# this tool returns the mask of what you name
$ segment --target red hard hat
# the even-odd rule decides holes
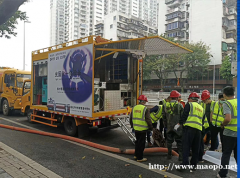
[[[144,95],[140,95],[138,98],[138,100],[140,100],[148,102],[147,97]]]
[[[178,91],[174,90],[170,93],[170,97],[173,98],[177,98],[181,95],[180,94]]]
[[[206,92],[203,92],[201,96],[201,100],[206,100],[206,99],[210,98],[210,93]]]
[[[193,98],[200,98],[198,94],[196,92],[192,92],[189,96],[188,99]]]
[[[203,90],[202,93],[206,92],[209,93],[211,93],[207,90]]]

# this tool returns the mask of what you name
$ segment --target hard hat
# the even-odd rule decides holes
[[[144,95],[140,95],[138,98],[138,100],[140,100],[148,102],[147,97]]]
[[[188,99],[193,98],[200,98],[198,94],[196,92],[192,92],[189,96]]]
[[[177,98],[181,95],[180,94],[178,91],[174,90],[170,93],[170,97],[173,98]]]
[[[206,92],[203,92],[201,96],[201,100],[206,100],[206,99],[210,98],[210,93]]]
[[[210,94],[211,93],[207,90],[203,90],[202,93],[206,92]]]

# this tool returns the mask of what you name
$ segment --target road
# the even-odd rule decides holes
[[[115,154],[87,147],[80,144],[69,142],[61,139],[38,135],[0,128],[0,141],[54,172],[59,175],[65,178],[77,178],[94,177],[99,178],[116,177],[125,177],[138,178],[141,173],[142,178],[164,177],[164,171],[152,170],[148,169],[149,163],[163,165],[176,164],[180,164],[175,156],[170,162],[166,158],[166,153],[161,153],[147,154],[148,161],[144,163],[139,163],[133,160],[133,156],[131,155]],[[134,148],[131,142],[119,127],[112,129],[103,129],[98,131],[98,133],[93,133],[89,136],[85,138],[86,140],[105,145],[120,148]],[[17,114],[13,116],[6,117],[0,114],[0,124],[10,125],[18,127],[25,127],[27,126],[44,131],[61,134],[65,134],[63,128],[64,127],[54,128],[39,124],[32,124],[27,122],[26,118]],[[206,178],[216,177],[217,171],[209,170],[199,170],[193,173],[187,172],[181,173],[174,169],[166,172],[172,173],[168,177],[178,176],[186,178],[190,178],[194,177],[199,178]],[[230,175],[236,176],[236,173],[230,171]],[[203,163],[209,165],[212,163]],[[129,164],[129,167],[124,165]]]

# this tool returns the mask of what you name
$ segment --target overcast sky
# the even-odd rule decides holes
[[[31,1],[21,6],[20,6],[19,10],[26,12],[30,22],[25,24],[25,63],[26,63],[25,70],[31,71],[31,52],[35,50],[41,49],[50,46],[50,0],[29,0]],[[23,53],[24,45],[23,47],[24,27],[24,21],[18,21],[17,29],[14,31],[18,33],[16,37],[12,36],[11,35],[11,39],[0,38],[0,66],[13,67],[19,69],[23,69]]]

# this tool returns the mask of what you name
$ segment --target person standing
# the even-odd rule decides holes
[[[175,90],[174,90],[170,93],[171,101],[166,103],[164,107],[163,105],[163,120],[165,128],[167,125],[167,142],[168,154],[167,158],[170,159],[172,158],[172,144],[174,141],[174,139],[177,143],[177,146],[179,154],[179,161],[183,160],[182,159],[182,126],[177,130],[176,131],[175,127],[179,122],[180,119],[183,112],[183,106],[178,101],[178,97],[181,95]]]
[[[226,166],[229,165],[230,157],[233,150],[234,152],[234,157],[237,163],[237,100],[234,96],[234,87],[228,86],[223,89],[223,95],[226,100],[227,101],[223,103],[223,108],[224,120],[222,124],[221,123],[221,127],[224,127],[223,136],[223,152],[221,160],[221,166],[223,167],[219,172],[217,176],[218,178],[222,178],[227,177],[228,171],[228,169],[226,169]]]
[[[152,121],[152,125],[154,129],[155,127],[156,129],[158,121],[161,119],[162,115],[162,109],[163,109],[162,105],[157,105],[159,106],[156,106],[151,109],[150,110],[150,117]],[[151,147],[154,145],[152,144],[150,139],[151,133],[151,131],[147,131],[147,136],[148,146]]]
[[[185,102],[181,99],[181,95],[180,94],[178,101],[180,103],[183,105],[183,109],[185,106]]]
[[[166,141],[166,128],[164,128],[164,122],[163,124],[162,114],[159,122],[159,129],[161,133],[164,131],[164,138]],[[162,105],[163,107],[163,101],[161,101],[160,100],[159,105]]]
[[[209,145],[210,139],[211,141],[211,131],[210,131],[212,124],[210,121],[211,107],[212,109],[213,105],[215,102],[211,100],[210,96],[210,92],[208,91],[203,91],[201,97],[201,101],[202,99],[201,105],[203,108],[205,112],[205,117],[207,117],[208,123],[210,127],[209,128],[205,130],[205,134],[207,134],[207,139],[205,144],[208,145]]]
[[[145,106],[146,102],[148,102],[147,98],[145,95],[141,95],[138,97],[139,103],[139,104],[133,107],[132,112],[130,116],[130,122],[131,128],[134,128],[135,132],[136,139],[135,146],[135,154],[134,159],[137,159],[138,162],[143,162],[148,160],[145,158],[143,158],[143,153],[145,148],[146,136],[147,130],[151,130],[153,129],[152,125],[152,121],[151,121],[149,109]]]
[[[208,150],[214,151],[216,151],[215,150],[217,146],[216,144],[217,140],[218,133],[220,133],[220,139],[222,144],[223,142],[223,128],[222,130],[221,125],[224,120],[223,111],[222,106],[225,101],[224,96],[223,98],[223,93],[219,93],[218,100],[219,98],[219,101],[214,103],[212,108],[211,109],[210,122],[212,123],[211,134],[211,148]],[[223,150],[223,145],[222,148]]]
[[[194,92],[189,95],[188,101],[189,101],[186,105],[182,116],[179,122],[179,124],[184,126],[183,129],[183,160],[181,164],[182,165],[189,165],[189,159],[190,149],[192,149],[192,157],[190,163],[195,168],[196,168],[198,161],[200,145],[201,139],[202,139],[201,134],[202,128],[204,124],[203,118],[204,114],[204,110],[201,105],[198,104],[199,95],[195,92]],[[182,167],[177,171],[182,171],[185,169]]]

